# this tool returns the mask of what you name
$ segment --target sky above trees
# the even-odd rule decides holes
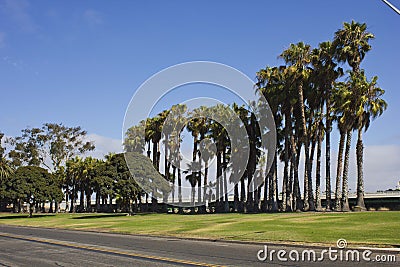
[[[79,125],[88,131],[89,137],[96,140],[97,155],[103,155],[110,151],[119,149],[124,112],[136,88],[153,74],[174,64],[196,60],[206,60],[220,62],[236,68],[255,80],[256,72],[267,65],[278,65],[283,63],[276,57],[292,43],[303,41],[315,47],[320,42],[332,39],[335,31],[341,27],[343,22],[354,20],[367,23],[369,31],[375,34],[376,39],[371,42],[372,47],[361,66],[369,77],[377,75],[379,86],[387,91],[384,96],[389,108],[365,135],[366,155],[366,188],[370,190],[392,188],[400,178],[400,129],[397,125],[397,116],[400,112],[400,95],[397,78],[400,55],[397,48],[400,41],[398,30],[400,17],[380,0],[335,1],[327,3],[319,1],[254,1],[250,2],[210,1],[191,3],[184,1],[148,1],[142,2],[122,1],[117,4],[104,1],[86,1],[78,4],[66,2],[9,0],[0,2],[0,89],[2,102],[0,106],[0,130],[8,136],[16,136],[25,126],[37,127],[46,122],[61,122],[67,125]],[[392,0],[393,4],[400,6],[399,0]],[[333,144],[338,137],[333,136]]]

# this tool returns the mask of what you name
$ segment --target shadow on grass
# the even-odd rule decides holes
[[[124,216],[128,216],[128,213],[113,213],[109,214],[87,214],[71,218],[74,219],[90,219],[105,218],[120,217]],[[131,216],[142,216],[158,214],[156,213],[149,212],[146,212],[142,213],[132,213]]]
[[[15,219],[22,219],[29,218],[29,214],[21,214],[17,215],[12,215],[0,216],[0,220]],[[33,214],[33,218],[50,217],[55,216],[54,214]]]
[[[125,213],[120,213],[116,214],[88,214],[76,217],[71,218],[74,219],[91,219],[106,218],[119,217],[123,216],[127,216],[127,214]]]

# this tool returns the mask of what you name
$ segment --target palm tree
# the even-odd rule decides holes
[[[335,50],[335,58],[340,62],[347,62],[351,67],[354,73],[360,73],[360,65],[366,54],[371,49],[371,45],[369,43],[370,40],[375,38],[373,34],[366,31],[368,26],[364,23],[360,23],[353,21],[350,23],[343,23],[343,28],[335,32],[335,38],[334,36],[333,46]]]
[[[170,112],[166,110],[153,117],[146,120],[146,128],[145,132],[147,137],[147,139],[151,140],[152,144],[152,159],[153,165],[157,171],[159,171],[160,163],[160,140],[161,142],[163,124],[169,113]],[[157,189],[153,186],[152,199],[152,210],[155,211],[158,203],[157,196]],[[148,155],[149,157],[149,150]]]
[[[234,194],[234,209],[239,212],[244,212],[244,208],[246,197],[246,191],[245,180],[248,176],[247,165],[245,170],[239,170],[238,168],[234,168],[230,179],[230,183],[235,183]],[[234,112],[238,115],[243,124],[241,127],[247,131],[249,122],[249,112],[243,105],[239,107],[235,102],[233,108]],[[247,144],[242,144],[241,140],[237,140],[239,145],[235,148],[232,149],[231,153],[241,160],[243,162],[249,160],[245,156],[240,149],[246,150],[250,149],[245,145]],[[239,195],[239,188],[238,181],[234,181],[233,178],[234,176],[236,178],[242,171],[243,173],[240,178],[240,198]],[[266,204],[266,198],[264,198],[264,204]]]
[[[144,135],[146,126],[146,122],[144,120],[139,123],[139,124],[129,128],[125,134],[124,146],[124,150],[127,152],[134,152],[143,153],[143,152],[145,148],[145,139],[143,135]]]
[[[203,207],[201,211],[201,212],[205,212],[206,210],[207,191],[208,183],[208,176],[209,162],[214,156],[216,152],[213,146],[213,143],[208,139],[203,139],[200,143],[200,158],[203,159],[204,163],[205,163],[203,185]]]
[[[4,156],[5,148],[2,147],[2,139],[5,135],[2,133],[0,133],[0,210],[4,209],[7,203],[5,202],[3,198],[4,198],[7,192],[5,191],[7,191],[5,187],[4,188],[1,186],[5,185],[5,180],[9,178],[14,172],[14,170],[12,166],[11,167],[11,162],[7,160]]]
[[[340,62],[347,62],[352,69],[353,76],[355,75],[359,75],[360,71],[360,65],[366,54],[371,48],[369,41],[374,38],[373,34],[366,31],[368,26],[364,23],[360,23],[353,21],[350,23],[343,23],[343,29],[336,31],[333,43],[334,53],[334,57]],[[354,124],[355,115],[355,111],[350,109],[355,107],[350,105],[345,113],[349,114],[340,118],[343,120],[347,120],[347,125],[346,134],[347,138],[346,145],[345,159],[343,171],[342,202],[343,202],[342,211],[349,211],[348,200],[348,186],[347,182],[348,168],[348,161],[350,149],[352,132]],[[357,86],[353,79],[352,87],[349,89],[353,91],[353,101],[359,98],[362,96],[354,94],[358,91],[356,87]],[[352,110],[354,114],[350,114]]]
[[[69,196],[70,202],[70,208],[69,212],[71,212],[75,213],[76,211],[76,204],[75,204],[77,197],[78,192],[80,188],[80,184],[82,183],[83,167],[82,160],[81,158],[77,156],[67,161],[66,164],[65,188],[67,196]],[[81,209],[83,205],[83,195],[81,195],[82,200],[81,201]]]
[[[14,171],[10,164],[10,162],[4,157],[5,147],[4,149],[1,145],[2,139],[4,137],[4,133],[0,133],[0,181],[9,177]]]
[[[335,195],[335,205],[334,209],[337,211],[341,211],[341,191],[340,187],[341,183],[341,178],[343,167],[343,157],[345,141],[346,133],[344,128],[345,128],[343,121],[340,116],[338,120],[338,125],[340,136],[337,164],[336,178]]]
[[[312,184],[310,168],[311,166],[310,160],[309,145],[310,145],[309,138],[307,131],[307,127],[305,111],[305,103],[304,90],[303,88],[310,74],[308,67],[311,61],[311,46],[303,43],[302,41],[296,44],[291,44],[289,48],[282,53],[279,57],[283,58],[288,65],[288,69],[292,74],[293,80],[297,87],[298,103],[300,114],[301,135],[305,149],[305,161],[304,198],[304,211],[315,210],[312,188]]]
[[[85,211],[88,212],[92,212],[91,201],[91,197],[93,193],[94,184],[95,180],[94,181],[95,175],[95,169],[99,162],[99,160],[91,157],[86,157],[84,160],[83,164],[85,173],[85,186],[86,203],[86,207]]]
[[[227,179],[226,174],[227,164],[227,154],[226,152],[229,145],[229,138],[227,133],[227,129],[230,118],[229,108],[219,103],[218,105],[211,107],[209,111],[211,115],[212,119],[210,126],[210,136],[214,141],[216,145],[217,149],[216,155],[217,159],[216,182],[217,180],[216,191],[216,211],[219,212],[223,211],[225,212],[229,211],[229,207],[227,187]],[[220,122],[226,124],[221,126]]]
[[[193,139],[192,163],[191,167],[192,173],[190,177],[190,182],[192,186],[192,190],[194,190],[194,185],[198,185],[199,188],[198,193],[198,201],[200,205],[201,199],[201,189],[200,191],[201,185],[201,158],[197,163],[198,147],[200,131],[200,127],[202,127],[203,121],[201,118],[197,118],[195,113],[193,112],[192,114],[193,118],[189,121],[186,127],[189,132],[191,132]],[[193,181],[193,179],[197,179],[197,181]]]
[[[355,87],[357,90],[357,100],[355,104],[356,108],[356,126],[358,133],[358,138],[356,147],[357,165],[357,206],[362,210],[366,210],[364,199],[364,190],[363,167],[363,147],[362,134],[363,130],[367,131],[369,127],[371,119],[374,119],[382,115],[382,114],[387,107],[387,103],[380,97],[385,93],[381,88],[377,87],[377,78],[376,76],[372,78],[371,82],[367,81],[363,70],[355,79],[357,84]]]
[[[191,201],[192,213],[194,213],[195,207],[195,195],[196,191],[195,188],[198,183],[200,183],[199,178],[199,173],[200,173],[199,169],[201,169],[201,166],[199,166],[199,162],[193,161],[187,165],[187,169],[182,173],[187,174],[186,176],[186,180],[189,181],[189,182],[191,186]]]
[[[344,163],[343,167],[342,182],[342,186],[341,211],[350,211],[348,200],[348,180],[349,162],[350,152],[352,137],[353,128],[355,127],[355,108],[354,104],[356,100],[356,94],[352,90],[356,82],[354,73],[350,71],[350,78],[345,82],[341,82],[337,83],[337,91],[335,92],[336,98],[335,107],[335,111],[338,115],[338,123],[339,129],[344,136],[341,136],[340,145],[345,144]],[[344,149],[341,147],[339,147],[339,155],[340,153],[340,149]],[[341,164],[338,162],[338,166]],[[345,140],[341,138],[345,138],[346,142]],[[340,158],[337,159],[341,160]]]
[[[286,102],[284,97],[289,95],[289,88],[290,88],[288,80],[286,79],[287,71],[286,67],[267,67],[264,69],[260,70],[257,74],[258,83],[256,85],[266,99],[268,99],[271,110],[274,116],[274,119],[277,129],[278,136],[277,141],[277,147],[280,148],[283,132],[280,130],[282,125],[283,117],[283,112],[285,116],[285,128],[286,137],[290,136],[290,132],[291,128],[287,125],[291,122],[291,117],[289,105],[291,105],[290,101]],[[271,168],[265,178],[264,185],[264,199],[261,208],[264,211],[268,210],[273,212],[278,211],[277,176],[277,153],[274,158]],[[288,176],[288,158],[286,158],[289,154],[289,142],[287,138],[285,140],[285,161],[283,184],[286,191],[286,198],[290,196],[291,189],[289,185]]]
[[[315,78],[315,82],[322,92],[322,99],[325,105],[325,127],[324,131],[326,140],[325,145],[325,171],[326,189],[325,187],[326,195],[326,211],[330,211],[331,207],[331,170],[330,166],[331,158],[331,149],[330,134],[332,130],[332,111],[331,107],[332,89],[336,80],[343,75],[343,71],[337,64],[333,58],[334,52],[334,47],[330,41],[319,43],[319,47],[313,50],[312,57],[313,72]]]
[[[173,169],[173,177],[172,179],[174,183],[175,181],[176,170],[177,172],[178,192],[179,212],[181,213],[183,212],[182,207],[182,189],[181,170],[180,163],[181,159],[179,151],[180,151],[180,145],[182,141],[181,136],[184,126],[185,121],[184,116],[187,110],[186,105],[178,104],[171,107],[169,115],[167,121],[163,124],[171,126],[171,131],[169,137],[169,141],[168,145],[169,149],[169,156]],[[174,188],[172,192],[174,195]]]

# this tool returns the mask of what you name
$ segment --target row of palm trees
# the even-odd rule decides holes
[[[91,198],[94,193],[96,197],[95,211],[100,211],[102,206],[111,204],[112,199],[117,199],[121,208],[130,211],[134,202],[137,207],[143,199],[152,198],[154,211],[158,207],[158,199],[178,205],[182,213],[185,200],[183,196],[183,176],[190,186],[190,201],[191,211],[202,213],[209,211],[223,212],[234,211],[241,212],[315,210],[349,211],[348,187],[350,151],[353,131],[357,133],[356,153],[357,165],[357,209],[364,210],[363,143],[363,132],[369,128],[371,121],[382,114],[388,105],[382,98],[384,92],[377,84],[377,77],[368,79],[360,64],[371,47],[369,41],[375,37],[367,31],[367,25],[351,21],[336,32],[332,41],[322,42],[315,48],[303,43],[291,44],[279,57],[284,61],[281,66],[267,67],[257,72],[256,92],[263,94],[268,101],[276,124],[277,141],[275,154],[272,158],[262,153],[262,137],[264,130],[257,119],[264,114],[256,114],[244,105],[240,106],[234,103],[229,106],[222,104],[210,107],[201,106],[189,112],[185,105],[177,104],[155,116],[145,120],[127,130],[124,142],[125,151],[147,156],[146,160],[134,155],[139,161],[138,175],[155,177],[147,166],[147,161],[173,185],[169,188],[150,187],[144,192],[132,178],[132,171],[128,167],[122,154],[108,156],[105,160],[73,158],[56,174],[60,178],[60,186],[65,192],[70,211],[92,211]],[[336,125],[339,135],[337,166],[334,183],[331,174],[331,134]],[[6,190],[4,181],[14,173],[2,149],[0,155],[0,190]],[[183,136],[186,130],[191,135],[193,147],[190,164],[184,164],[181,153]],[[322,147],[325,141],[325,191],[321,187]],[[229,124],[233,111],[240,119],[240,125]],[[229,163],[233,159],[246,163],[244,167],[233,166]],[[244,131],[248,136],[231,136],[227,133]],[[324,208],[321,198],[322,190],[327,195]],[[233,188],[233,202],[229,201],[229,188]],[[300,172],[304,173],[303,186],[300,185]],[[282,170],[277,168],[279,160],[283,166]],[[304,166],[300,166],[300,158],[304,158]],[[277,185],[281,179],[282,189]],[[79,194],[79,205],[75,204]]]
[[[229,107],[221,105],[210,107],[200,107],[187,114],[187,106],[179,104],[128,129],[125,141],[125,151],[143,153],[150,157],[155,168],[160,171],[161,156],[160,147],[164,145],[164,159],[163,176],[174,185],[171,194],[174,203],[182,204],[182,172],[191,185],[191,204],[199,205],[198,212],[204,212],[206,208],[205,203],[215,201],[215,211],[226,212],[230,210],[252,212],[263,211],[326,210],[349,211],[348,191],[349,159],[353,131],[357,132],[356,156],[357,160],[357,207],[365,211],[363,171],[363,144],[362,133],[369,128],[371,120],[381,115],[387,106],[386,102],[381,98],[384,92],[377,84],[377,77],[367,78],[361,64],[366,54],[371,48],[369,41],[375,37],[369,33],[366,24],[353,22],[343,24],[343,28],[335,32],[333,41],[322,42],[315,48],[301,42],[290,45],[279,57],[285,62],[281,66],[264,68],[257,72],[256,90],[262,93],[268,101],[277,127],[277,151],[270,170],[266,173],[267,159],[260,151],[260,138],[262,130],[254,115],[244,107],[234,104]],[[230,158],[241,153],[231,144],[239,140],[232,140],[223,126],[214,119],[216,115],[221,117],[228,116],[227,109],[232,108],[241,119],[242,125],[249,137],[248,147],[242,147],[249,151],[248,162],[240,180],[232,180],[234,168],[228,164]],[[332,200],[331,155],[331,133],[335,124],[340,134],[334,195]],[[179,152],[182,140],[181,135],[185,128],[193,137],[192,162],[189,166],[181,166],[181,158]],[[322,207],[321,194],[321,175],[322,147],[325,140],[325,207]],[[209,162],[215,155],[216,167],[215,181],[209,181]],[[231,208],[228,202],[228,188],[229,184],[234,184],[234,202]],[[282,201],[278,201],[278,177],[282,177]],[[304,172],[303,196],[299,180],[299,173],[302,168]],[[283,162],[282,176],[278,168],[278,160]],[[304,166],[299,166],[302,155],[304,155]],[[178,191],[178,202],[175,201],[175,187]],[[203,116],[208,112],[214,116]],[[251,182],[262,179],[262,183]],[[197,204],[195,197],[197,185]],[[193,119],[184,120],[185,116]],[[252,188],[254,184],[261,185]],[[152,195],[156,195],[155,188]]]

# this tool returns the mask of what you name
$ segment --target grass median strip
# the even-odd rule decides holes
[[[333,245],[340,238],[346,239],[350,246],[355,245],[364,245],[380,247],[400,247],[400,212],[395,211],[391,212],[327,213],[253,214],[219,214],[197,215],[153,214],[140,214],[133,216],[122,216],[118,214],[64,214],[50,215],[40,214],[28,219],[26,215],[0,214],[0,224],[5,224],[25,226],[59,228],[133,234],[182,237],[187,238],[212,239],[261,242],[280,242],[326,244]]]

